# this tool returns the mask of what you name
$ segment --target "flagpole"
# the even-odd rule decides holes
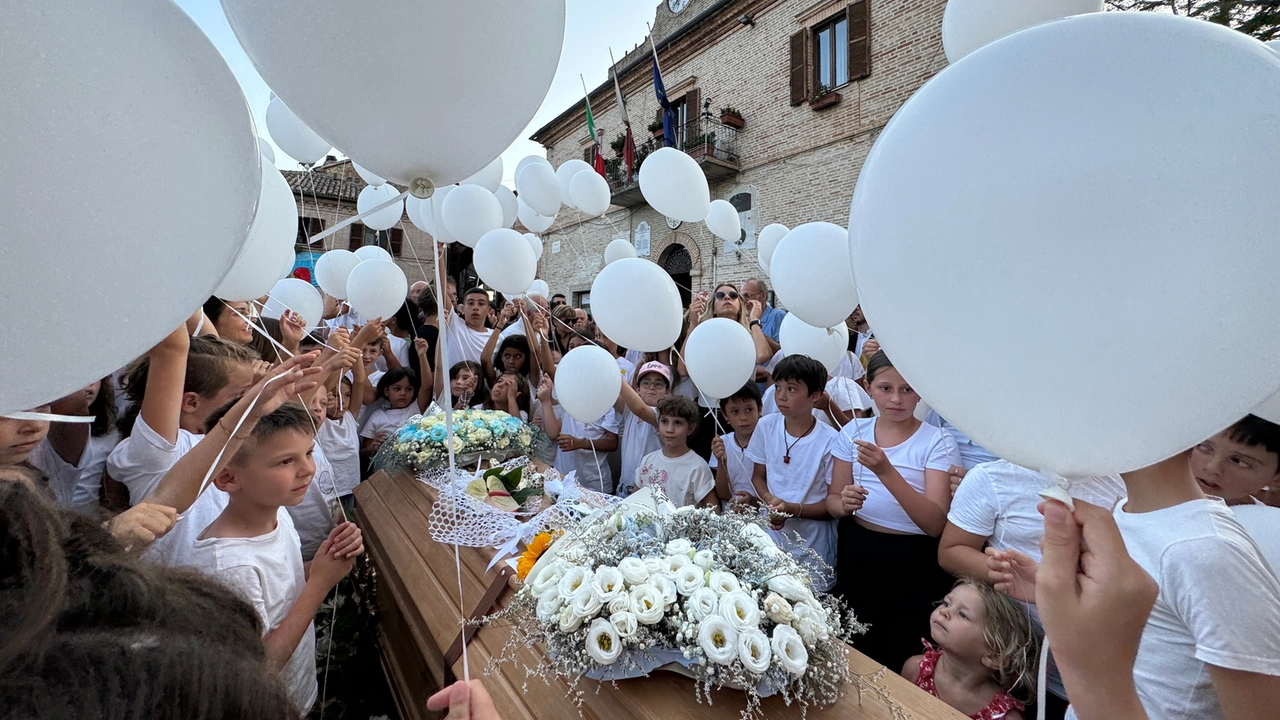
[[[649,37],[651,44],[652,53],[654,62],[658,69],[659,74],[661,74],[660,62],[658,60],[658,53],[656,49],[656,44],[654,43],[652,30],[649,24],[646,21],[646,27],[649,33]]]

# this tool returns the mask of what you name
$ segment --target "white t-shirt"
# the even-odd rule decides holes
[[[1280,509],[1265,504],[1255,500],[1252,504],[1229,506],[1237,520],[1258,546],[1264,558],[1268,563],[1274,574],[1280,576]]]
[[[833,445],[832,453],[835,458],[853,463],[853,481],[867,489],[867,495],[862,508],[855,514],[868,522],[884,528],[915,534],[925,534],[909,517],[895,498],[883,485],[874,473],[857,462],[858,448],[854,442],[855,438],[874,443],[877,418],[851,421],[841,432],[838,441]],[[945,471],[961,462],[954,440],[948,434],[935,426],[922,422],[914,434],[904,442],[896,446],[882,448],[889,461],[911,487],[921,494],[925,493],[925,469]]]
[[[249,538],[208,538],[195,541],[192,556],[194,566],[220,581],[252,606],[262,621],[265,634],[281,624],[298,599],[306,582],[302,557],[299,551],[299,539],[288,514],[282,507],[278,512],[276,529],[266,534]],[[299,643],[282,669],[279,677],[300,714],[306,714],[314,704],[318,695],[315,653],[315,631],[313,622],[304,633]]]
[[[634,380],[634,374],[636,370],[636,365],[628,360],[624,357],[617,357],[616,361],[622,373],[623,379],[623,384],[632,385]]]
[[[1134,679],[1139,698],[1150,717],[1165,720],[1212,720],[1224,717],[1206,665],[1276,676],[1280,675],[1280,585],[1255,545],[1220,498],[1206,498],[1147,513],[1128,513],[1121,504],[1113,513],[1130,556],[1157,582],[1160,592],[1144,629],[1134,668]]]
[[[956,443],[961,457],[963,467],[967,470],[972,469],[982,463],[997,462],[1000,458],[976,443],[964,432],[944,419],[935,411],[931,409],[922,420],[939,427],[948,432]]]
[[[493,331],[487,328],[482,331],[475,331],[468,327],[463,319],[455,316],[449,318],[447,322],[444,371],[447,371],[459,362],[466,361],[480,362],[485,347]]]
[[[111,477],[124,484],[129,489],[131,506],[144,501],[174,464],[204,437],[179,429],[176,443],[170,443],[148,426],[140,414],[130,436],[122,441],[108,456],[107,469]],[[168,533],[151,544],[142,554],[142,558],[158,564],[174,567],[190,566],[192,549],[196,537],[226,508],[228,495],[210,483],[189,508],[179,516],[177,523]]]
[[[46,439],[41,441],[30,455],[30,462],[48,477],[50,486],[59,505],[86,514],[95,514],[100,498],[100,494],[108,456],[120,440],[119,435],[114,429],[101,436],[89,435],[78,462],[74,465],[64,461]]]
[[[339,496],[349,495],[360,481],[360,470],[358,422],[349,410],[338,420],[326,418],[319,428],[316,438],[321,449],[333,468],[335,485]]]
[[[374,411],[360,431],[360,437],[367,438],[375,438],[382,434],[392,434],[407,423],[413,416],[421,413],[416,400],[403,409],[379,408]]]
[[[377,398],[361,407],[357,416],[357,428],[362,431],[370,418],[376,410],[389,408],[389,402],[384,398]],[[385,371],[376,370],[366,375],[376,397],[377,385],[381,378],[385,375]],[[346,376],[351,377],[350,370]]]
[[[605,452],[597,452],[588,448],[571,451],[557,450],[554,466],[563,475],[576,471],[576,481],[580,486],[604,493],[612,493],[614,489],[612,473]],[[597,440],[603,437],[606,432],[617,434],[621,427],[616,413],[611,409],[597,422],[584,425],[563,410],[562,406],[555,404],[554,411],[561,424],[561,434],[588,440]]]
[[[809,504],[825,501],[831,480],[832,462],[831,450],[839,434],[828,426],[817,422],[807,436],[796,438],[785,431],[785,415],[773,414],[760,419],[744,455],[751,463],[765,465],[768,491],[785,502]],[[835,576],[837,528],[835,520],[792,518],[786,521],[784,531],[780,534],[770,531],[778,543],[809,568],[815,587],[826,591],[834,586]],[[813,568],[802,551],[805,547],[814,550],[830,568]],[[799,534],[798,545],[791,533]]]
[[[857,410],[866,410],[872,408],[872,401],[863,389],[853,380],[842,377],[833,377],[827,382],[826,389],[836,407],[846,412]],[[762,415],[775,414],[779,412],[775,397],[776,386],[771,385],[764,393],[762,401]],[[812,414],[827,425],[837,430],[841,429],[833,420],[828,412],[815,408]]]
[[[704,498],[715,490],[715,482],[709,466],[701,457],[691,450],[677,458],[670,458],[660,449],[644,456],[637,471],[634,483],[637,489],[647,486],[656,486],[662,489],[672,503],[678,507],[696,505]]]
[[[731,432],[720,437],[725,447],[727,469],[731,494],[736,493],[745,493],[755,497],[756,493],[752,481],[754,470],[754,462],[745,456],[745,448],[739,446],[735,432]],[[710,467],[715,471],[718,467],[718,458],[713,454],[709,462]]]
[[[402,367],[409,368],[409,350],[411,346],[410,340],[398,337],[386,330],[386,334],[392,352],[396,357]]]
[[[329,503],[338,501],[333,468],[319,444],[313,441],[313,458],[316,470],[302,501],[298,505],[285,507],[291,519],[300,541],[300,551],[305,562],[309,562],[321,544],[335,526]]]
[[[620,442],[620,485],[631,486],[635,481],[636,473],[646,455],[660,449],[661,443],[654,426],[638,418],[629,408],[624,408],[622,415]],[[657,408],[651,408],[655,413]]]

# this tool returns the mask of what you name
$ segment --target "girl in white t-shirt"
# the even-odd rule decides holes
[[[93,423],[53,423],[46,438],[32,452],[30,462],[45,473],[59,505],[96,518],[105,473],[107,457],[119,442],[120,437],[114,426],[116,408],[111,378],[107,377],[52,403],[50,412],[63,415],[94,417]]]
[[[372,457],[387,437],[408,422],[410,418],[425,411],[432,399],[432,392],[429,384],[420,382],[416,373],[410,368],[398,368],[389,371],[380,379],[377,389],[379,396],[387,401],[388,408],[376,410],[362,429],[360,435],[363,440],[361,448],[361,456]],[[427,344],[426,339],[416,338],[415,345],[421,367],[429,367],[426,360]]]
[[[325,389],[318,390],[317,397],[325,397],[323,422],[319,426],[316,439],[332,466],[338,497],[344,498],[350,495],[361,479],[360,440],[356,418],[351,411],[353,402],[360,403],[362,399],[359,395],[364,391],[345,378],[339,380],[338,392],[330,393]]]
[[[953,439],[939,428],[921,422],[913,416],[920,398],[881,351],[869,360],[867,375],[870,394],[881,414],[876,419],[852,421],[842,430],[832,448],[833,463],[832,480],[827,500],[828,512],[840,519],[836,590],[872,629],[855,642],[859,650],[888,667],[899,667],[918,649],[920,638],[925,636],[933,603],[947,592],[952,578],[938,566],[938,548],[951,498],[948,469],[961,461]]]

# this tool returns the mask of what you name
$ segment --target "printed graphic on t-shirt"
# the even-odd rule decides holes
[[[657,468],[652,461],[642,463],[638,475],[636,489],[651,485],[659,487],[666,493],[667,489],[668,473],[665,469]]]

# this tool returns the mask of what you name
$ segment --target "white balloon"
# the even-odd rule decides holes
[[[379,246],[373,245],[368,245],[358,248],[354,253],[361,261],[384,260],[382,261],[394,262],[393,256],[385,249]]]
[[[403,186],[420,177],[432,179],[436,186],[458,181],[484,168],[519,136],[542,103],[555,73],[564,37],[565,0],[492,0],[481,5],[440,0],[383,0],[375,4],[330,0],[221,0],[232,29],[262,78],[307,124],[377,174]],[[414,61],[388,63],[380,52],[320,52],[319,48],[414,48]],[[475,29],[484,28],[483,52],[477,52]]]
[[[0,385],[0,413],[26,410],[73,392],[127,364],[168,335],[213,293],[244,247],[260,193],[262,174],[256,132],[241,89],[219,53],[188,15],[168,0],[108,0],[89,3],[9,3],[0,26],[0,129],[4,190],[0,211],[6,238],[0,245],[0,319],[6,332],[0,355],[6,381]]]
[[[518,217],[518,201],[515,195],[511,189],[504,186],[500,186],[494,193],[500,204],[502,211],[502,227],[512,228]]]
[[[712,318],[698,324],[689,335],[684,352],[684,361],[690,377],[701,394],[709,398],[720,399],[730,396],[754,379],[756,367],[756,350],[751,334],[740,322],[726,318]]]
[[[579,210],[589,217],[598,217],[606,213],[610,205],[610,188],[607,180],[592,169],[580,172],[570,180],[570,196]]]
[[[757,245],[758,263],[766,273],[770,272],[772,256],[779,242],[791,230],[787,226],[777,223],[768,225],[762,229],[757,238]]]
[[[442,219],[451,236],[466,246],[474,248],[481,237],[490,231],[501,228],[503,217],[503,212],[501,204],[492,192],[477,184],[462,184],[450,193],[442,204]]]
[[[274,166],[276,160],[274,150],[267,140],[260,136],[259,135],[258,140],[260,153],[262,158],[270,165]]]
[[[540,261],[543,255],[544,249],[544,244],[540,237],[532,233],[525,233],[524,235],[535,255],[535,261]]]
[[[1274,51],[1280,54],[1280,39],[1275,39],[1265,43],[1265,46]]]
[[[554,216],[549,217],[540,215],[526,204],[522,200],[518,199],[518,217],[520,221],[526,228],[534,233],[539,233],[544,232],[554,224],[555,220]]]
[[[405,302],[408,289],[407,280],[402,269],[392,261],[376,259],[362,262],[351,271],[347,283],[348,305],[364,318],[388,318],[395,314]]]
[[[579,209],[572,195],[571,183],[574,176],[583,171],[593,171],[592,166],[581,159],[570,159],[555,170],[555,174],[563,204],[573,209]]]
[[[278,98],[272,97],[265,114],[268,131],[278,147],[301,164],[313,164],[324,158],[330,151],[331,145],[314,132],[301,120]]]
[[[276,260],[286,252],[291,254],[297,237],[298,217],[295,199],[285,178],[273,165],[265,164],[261,168],[262,188],[256,215],[243,248],[231,269],[215,289],[214,295],[225,300],[246,301],[255,299],[267,294],[278,278]]]
[[[401,193],[393,186],[384,183],[383,185],[370,185],[361,190],[357,200],[357,212],[364,213],[397,196]],[[390,229],[399,223],[404,212],[404,202],[399,200],[389,206],[362,218],[361,222],[368,228],[379,231]]]
[[[546,158],[541,156],[533,155],[524,157],[517,163],[513,177],[518,187],[519,177],[522,172],[528,165],[536,163],[545,165],[552,168],[554,173],[554,168]]]
[[[1258,416],[1270,422],[1280,424],[1280,393],[1273,395],[1252,410],[1251,414]]]
[[[945,53],[949,62],[953,63],[977,49],[1009,34],[1028,27],[1069,16],[1103,11],[1104,0],[953,0],[949,0],[944,11],[942,27],[942,39]]]
[[[584,424],[598,422],[616,402],[621,388],[621,377],[616,360],[608,351],[593,345],[583,345],[566,353],[556,368],[556,396],[565,412]]]
[[[770,274],[777,296],[787,310],[814,327],[831,327],[844,322],[858,304],[858,297],[852,274],[849,270],[849,251],[848,234],[845,229],[830,223],[820,222],[800,225],[782,238],[772,256]]]
[[[405,197],[405,212],[413,225],[424,232],[431,234],[435,226],[431,206],[431,199],[420,199],[412,195]]]
[[[523,234],[503,227],[487,232],[476,245],[473,258],[474,267],[481,280],[487,285],[510,297],[523,293],[535,279],[537,268],[537,261],[532,248]]]
[[[647,156],[639,171],[639,183],[642,195],[648,204],[655,210],[670,218],[686,222],[701,222],[706,218],[710,203],[709,189],[705,175],[695,160],[685,153],[665,146]]]
[[[637,258],[623,258],[609,264],[596,276],[591,288],[592,312],[599,328],[610,339],[627,349],[656,352],[672,347],[679,336],[682,328],[683,308],[678,290],[672,278],[660,267],[649,260]]]
[[[729,201],[718,199],[710,202],[708,211],[705,220],[707,227],[715,236],[728,242],[737,243],[741,238],[741,220],[737,210]]]
[[[376,186],[383,185],[387,180],[369,171],[356,162],[352,161],[352,166],[361,179],[371,186]]]
[[[556,174],[549,164],[530,163],[516,179],[518,198],[541,216],[554,217],[558,212],[563,198]]]
[[[537,278],[530,286],[525,295],[547,298],[550,294],[549,285],[543,280]]]
[[[620,259],[637,257],[635,249],[629,240],[622,238],[617,238],[610,242],[606,248],[604,255],[605,266]]]
[[[297,254],[292,246],[283,249],[272,266],[278,268],[276,274],[277,279],[282,280],[291,277],[297,263]]]
[[[805,323],[791,312],[783,318],[779,332],[779,339],[784,356],[797,355],[805,355],[823,364],[830,374],[844,361],[848,350],[849,330],[843,322],[829,328],[818,328]]]
[[[879,137],[861,172],[851,207],[853,266],[867,319],[905,379],[942,415],[993,453],[1030,468],[1048,468],[1067,476],[1099,475],[1136,469],[1179,453],[1234,422],[1276,391],[1280,381],[1267,358],[1280,357],[1280,331],[1272,310],[1280,305],[1280,246],[1274,237],[1280,218],[1274,183],[1280,156],[1273,125],[1280,112],[1280,58],[1241,33],[1207,22],[1156,13],[1098,13],[1047,23],[1003,38],[942,71],[903,105]],[[1184,345],[1190,327],[1198,346],[1213,348],[1212,371]]]
[[[318,284],[325,293],[339,299],[347,299],[347,281],[352,270],[363,261],[361,257],[355,253],[344,249],[335,249],[324,253],[315,262],[315,276]]]
[[[502,159],[500,155],[478,172],[461,181],[461,185],[477,185],[483,187],[490,193],[495,193],[501,185],[504,167]]]
[[[306,324],[306,332],[312,332],[323,320],[323,299],[318,290],[307,281],[291,277],[280,280],[271,288],[268,301],[263,308],[262,315],[268,318],[279,319],[285,309],[293,310]]]

